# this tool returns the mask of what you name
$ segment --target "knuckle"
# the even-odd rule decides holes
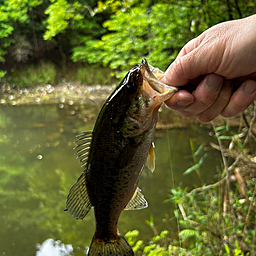
[[[217,96],[218,95],[214,94],[212,95],[211,95],[207,97],[201,99],[200,102],[203,107],[203,108],[207,109],[208,108],[216,101],[217,97]]]
[[[178,76],[183,76],[184,74],[184,68],[183,63],[180,58],[179,58],[175,60],[175,65],[173,67],[173,72]]]
[[[231,112],[227,111],[223,111],[222,113],[221,111],[221,116],[222,116],[226,118],[233,117],[234,116]]]
[[[225,108],[221,113],[221,117],[222,116],[226,118],[232,117],[239,113],[238,111],[237,113],[233,111],[229,108]]]

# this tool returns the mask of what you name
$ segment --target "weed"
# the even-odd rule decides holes
[[[56,75],[56,70],[55,65],[49,62],[42,62],[38,65],[30,66],[30,67],[19,70],[17,70],[11,73],[7,73],[5,77],[7,83],[10,84],[20,87],[25,87],[38,85],[50,83],[50,84],[54,84],[55,83]]]
[[[83,84],[92,85],[98,84],[103,85],[108,85],[113,84],[117,82],[117,80],[112,74],[112,73],[111,69],[94,65],[92,65],[90,66],[79,67],[77,71],[77,72],[72,78],[73,81],[78,81]]]
[[[255,167],[256,157],[253,153],[253,144],[251,140],[255,140],[256,137],[252,129],[256,119],[256,107],[255,105],[254,112],[244,116],[245,121],[245,126],[237,133],[231,130],[228,124],[216,127],[213,122],[213,127],[218,145],[211,143],[212,147],[222,152],[223,169],[219,176],[219,181],[213,184],[206,185],[194,189],[189,192],[187,188],[176,187],[170,190],[169,199],[164,201],[177,205],[174,214],[179,223],[178,240],[169,236],[171,232],[167,230],[160,232],[157,231],[152,217],[146,222],[153,231],[153,238],[147,243],[137,239],[138,232],[132,236],[130,232],[126,235],[133,241],[132,246],[136,247],[137,255],[164,256],[210,256],[214,255],[225,256],[237,256],[256,255],[256,179]],[[194,165],[185,171],[186,174],[195,170],[200,178],[200,168],[204,163],[205,154],[200,153],[202,150],[202,144],[196,151],[192,142],[190,139],[190,144]]]

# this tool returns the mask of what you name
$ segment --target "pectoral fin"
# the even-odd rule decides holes
[[[82,173],[82,174],[77,181],[71,188],[66,202],[66,211],[67,211],[73,216],[78,219],[83,219],[87,214],[90,210],[92,206],[87,192],[86,186],[85,173]]]
[[[152,142],[149,150],[147,159],[146,164],[147,168],[153,173],[155,169],[155,159],[156,159],[155,157],[154,146],[153,142]]]
[[[126,206],[124,210],[139,210],[147,207],[148,205],[147,201],[145,200],[144,196],[140,191],[142,190],[137,187],[137,188],[133,196],[129,202]]]

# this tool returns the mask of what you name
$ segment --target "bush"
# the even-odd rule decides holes
[[[137,239],[137,233],[133,232],[127,233],[128,241],[132,241],[131,245],[142,255],[181,256],[210,256],[214,255],[225,256],[238,256],[255,255],[256,249],[256,224],[255,220],[256,208],[256,168],[255,161],[256,157],[254,151],[256,137],[253,129],[256,118],[256,107],[250,106],[249,110],[243,113],[244,124],[240,125],[238,134],[231,130],[228,124],[217,127],[213,126],[218,145],[211,143],[214,148],[221,151],[223,162],[223,169],[219,176],[219,181],[213,184],[205,185],[194,189],[189,192],[185,189],[180,187],[171,189],[169,197],[166,202],[173,203],[177,206],[174,212],[175,217],[179,223],[178,234],[178,240],[169,236],[168,230],[160,232],[155,229],[153,218],[146,223],[152,228],[154,236],[148,243]],[[200,146],[198,150],[194,150],[194,145],[190,143],[194,161],[194,165],[183,173],[188,174],[194,170],[199,175],[201,166],[206,155],[201,153],[202,147]]]
[[[93,65],[89,66],[79,67],[75,76],[72,77],[73,82],[74,81],[78,81],[83,84],[92,85],[100,84],[103,85],[109,85],[115,83],[119,81],[112,75],[113,71],[109,68],[100,67],[99,65]]]
[[[50,84],[54,84],[56,79],[56,74],[57,72],[55,67],[53,63],[47,62],[42,62],[38,65],[30,66],[30,67],[15,71],[12,73],[7,73],[5,77],[7,83],[12,84],[16,86],[23,87],[33,86],[38,85],[50,83]]]

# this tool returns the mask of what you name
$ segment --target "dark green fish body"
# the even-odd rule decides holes
[[[144,59],[142,64],[134,67],[129,72],[120,84],[108,99],[104,105],[97,119],[93,132],[86,132],[82,134],[77,142],[77,153],[84,167],[84,172],[75,184],[71,189],[67,201],[67,211],[78,219],[82,219],[88,212],[92,205],[94,208],[96,229],[88,255],[134,255],[132,249],[125,240],[118,232],[117,225],[120,214],[123,210],[140,209],[147,207],[147,203],[137,186],[140,174],[145,163],[148,157],[153,167],[154,157],[152,147],[153,137],[158,115],[158,110],[162,102],[168,99],[175,93],[176,89],[162,84],[152,74],[146,61]]]

